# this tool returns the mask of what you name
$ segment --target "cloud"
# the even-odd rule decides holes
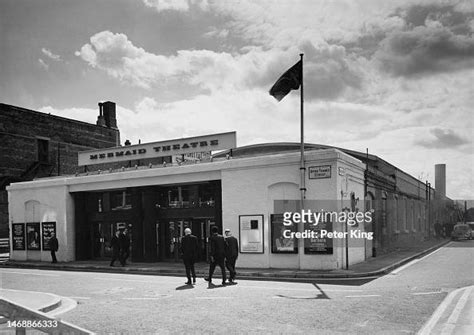
[[[375,54],[375,58],[380,64],[382,69],[396,76],[403,76],[407,77],[452,71],[471,68],[474,64],[474,38],[471,25],[473,18],[473,12],[462,13],[457,11],[455,6],[442,6],[430,5],[424,6],[416,5],[403,10],[398,10],[396,15],[404,20],[405,24],[403,29],[392,31],[380,42],[380,48]]]
[[[191,7],[198,8],[202,10],[208,10],[209,5],[207,0],[143,0],[143,2],[146,6],[154,9],[159,12],[170,10],[182,12],[186,12],[190,10]]]
[[[427,140],[418,140],[414,142],[421,146],[432,149],[433,148],[445,149],[446,148],[456,148],[460,146],[465,144],[472,143],[464,137],[457,134],[452,130],[448,129],[435,128],[430,130],[430,132],[434,137]]]
[[[44,62],[43,59],[39,58],[41,59],[38,59],[38,60],[40,67],[47,71],[49,69],[49,65]]]
[[[60,56],[55,54],[49,50],[45,48],[42,48],[41,50],[43,54],[50,58],[51,59],[55,61],[59,61],[61,60]]]
[[[289,50],[264,50],[258,47],[250,47],[243,50],[241,54],[233,54],[208,50],[178,50],[175,55],[166,56],[154,54],[134,45],[125,34],[103,31],[92,36],[89,43],[84,45],[76,54],[93,67],[104,71],[109,75],[134,86],[150,89],[155,86],[164,89],[172,83],[184,83],[198,87],[207,92],[241,90],[257,86],[266,91],[280,75],[298,59],[299,50],[305,51],[305,79],[311,88],[306,93],[307,99],[322,98],[336,98],[349,87],[357,89],[361,87],[363,76],[356,63],[347,59],[344,47],[335,45],[323,44],[315,46],[308,40],[299,47],[295,47]]]

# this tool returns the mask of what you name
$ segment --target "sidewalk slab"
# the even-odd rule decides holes
[[[4,289],[0,289],[0,299],[3,298],[40,312],[47,313],[60,307],[62,303],[60,297],[54,294],[41,292],[29,291],[16,290]],[[8,320],[0,315],[0,324],[4,323]]]

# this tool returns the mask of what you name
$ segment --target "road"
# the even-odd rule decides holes
[[[78,300],[78,307],[60,316],[64,320],[98,333],[246,333],[290,333],[319,334],[349,333],[354,334],[415,334],[426,324],[437,308],[449,294],[457,289],[474,285],[474,241],[453,242],[425,257],[396,270],[390,274],[364,283],[348,280],[320,283],[298,283],[240,280],[237,285],[209,287],[201,277],[195,286],[184,286],[185,278],[175,277],[19,269],[2,269],[1,282],[2,288],[21,290],[48,292]],[[456,334],[467,329],[452,326],[451,333]],[[471,299],[466,308],[473,308]]]

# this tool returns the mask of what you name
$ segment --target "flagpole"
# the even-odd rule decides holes
[[[300,54],[301,60],[301,72],[300,76],[301,80],[300,97],[300,152],[300,187],[301,197],[300,202],[301,212],[304,208],[305,192],[306,192],[305,181],[305,171],[304,148],[304,107],[303,72],[303,53]],[[299,269],[303,268],[302,267],[302,256],[304,253],[304,243],[298,243],[298,253]],[[304,232],[304,222],[299,222],[298,232]]]
[[[303,82],[304,84],[303,75],[303,53],[300,54],[301,60],[301,78],[300,101],[300,137],[301,135],[300,144],[300,175],[301,181],[300,179],[301,202],[301,209],[304,209],[305,191],[306,193],[305,180],[305,171],[304,148],[304,95]]]

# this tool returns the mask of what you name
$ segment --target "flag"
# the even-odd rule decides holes
[[[302,81],[302,59],[293,66],[282,75],[275,83],[270,90],[269,94],[279,101],[280,101],[292,90],[299,89]]]

